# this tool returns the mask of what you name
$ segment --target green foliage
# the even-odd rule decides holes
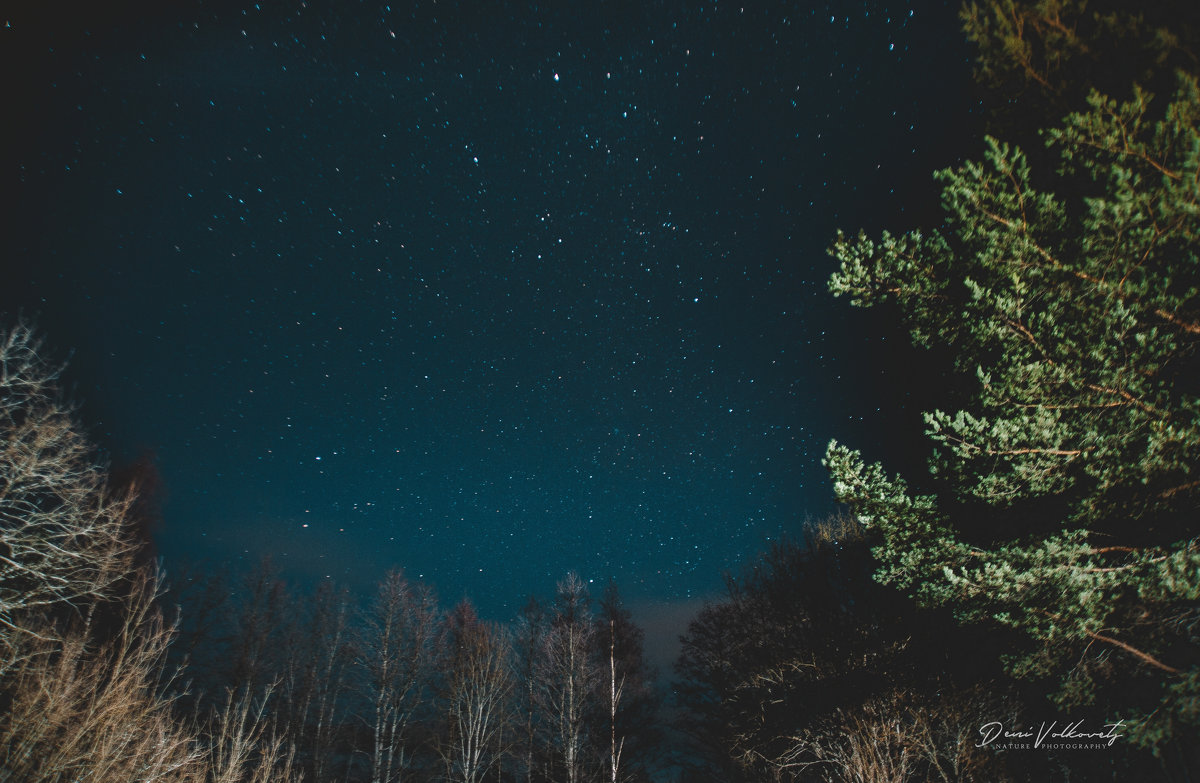
[[[1080,109],[1091,88],[1110,94],[1125,94],[1134,81],[1155,89],[1170,88],[1176,68],[1195,68],[1200,50],[1200,5],[1184,2],[1131,3],[1127,0],[980,0],[966,3],[960,13],[966,38],[976,47],[976,78],[990,98],[994,125],[1022,139],[1039,127],[1046,116],[1056,121],[1069,112]]]
[[[1060,704],[1089,704],[1152,716],[1137,725],[1137,737],[1152,746],[1170,735],[1175,725],[1197,725],[1200,583],[1200,388],[1196,349],[1200,338],[1200,94],[1195,77],[1180,73],[1174,99],[1165,106],[1143,89],[1123,104],[1093,92],[1087,111],[1073,114],[1044,138],[1061,160],[1062,196],[1046,191],[1021,150],[988,137],[982,161],[939,172],[947,221],[943,234],[837,238],[830,252],[842,262],[829,287],[862,307],[885,303],[896,307],[917,344],[952,347],[958,370],[973,376],[973,397],[965,410],[926,413],[927,434],[938,446],[930,468],[946,487],[945,496],[913,495],[904,482],[834,442],[825,457],[839,498],[882,534],[880,578],[932,604],[953,606],[962,620],[996,622],[1025,632],[1031,646],[1010,656],[1010,670],[1017,676],[1055,679]],[[984,531],[966,517],[972,506],[999,520]]]

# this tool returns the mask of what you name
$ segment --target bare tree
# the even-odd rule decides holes
[[[1010,779],[1000,757],[986,748],[979,748],[979,728],[991,721],[1003,716],[1006,725],[1015,725],[1020,709],[1014,692],[978,687],[964,688],[945,688],[934,705],[920,711],[927,728],[918,735],[918,748],[923,758],[928,763],[927,780],[939,779],[944,783],[956,783],[960,781],[998,781]]]
[[[278,742],[265,739],[259,712],[252,721],[229,705],[224,717],[240,716],[237,721],[217,720],[213,737],[202,737],[194,723],[180,720],[165,657],[176,630],[164,623],[159,607],[161,579],[147,567],[134,568],[135,543],[128,529],[136,497],[133,480],[121,494],[108,490],[108,477],[57,387],[61,367],[48,363],[42,344],[27,325],[21,324],[0,334],[0,701],[6,713],[0,724],[0,783],[143,781],[147,783],[262,783],[292,779]]]
[[[516,709],[519,715],[517,746],[518,767],[523,772],[526,783],[533,783],[537,766],[536,756],[539,750],[540,689],[539,676],[543,669],[541,659],[545,651],[544,642],[547,630],[548,618],[542,603],[532,596],[522,610],[515,625],[512,639],[514,651],[513,662],[513,672],[516,683]]]
[[[511,663],[512,647],[508,634],[500,626],[480,621],[468,601],[463,601],[450,616],[448,632],[448,653],[444,658],[446,669],[443,676],[446,725],[445,738],[439,749],[445,766],[447,779],[456,783],[481,783],[488,772],[499,764],[502,755],[504,736],[512,716],[510,697],[513,687]]]
[[[817,746],[817,751],[838,773],[838,779],[847,783],[908,783],[915,778],[921,754],[922,736],[928,732],[928,725],[910,710],[902,709],[895,699],[885,699],[870,703],[847,717],[843,731],[831,738],[825,738],[828,742],[826,747]]]
[[[203,734],[195,723],[179,719],[175,696],[170,695],[174,680],[164,663],[175,631],[164,623],[154,601],[160,583],[144,571],[129,581],[129,590],[120,603],[121,621],[104,642],[96,641],[99,634],[93,623],[79,622],[55,640],[44,635],[24,637],[30,653],[21,657],[0,686],[0,699],[8,711],[0,726],[0,783],[104,783],[127,780],[145,783],[285,783],[296,780],[281,740],[270,731],[261,700],[255,707],[248,692],[235,702],[231,694],[223,710],[206,723]]]
[[[365,676],[364,691],[371,708],[367,720],[372,733],[370,780],[374,783],[389,783],[400,780],[412,762],[411,734],[426,700],[434,667],[440,614],[434,592],[424,584],[410,584],[400,571],[390,571],[380,584],[372,606],[364,619],[364,628],[359,645],[358,665]]]
[[[611,783],[617,783],[619,778],[620,760],[625,740],[624,735],[618,742],[617,735],[617,720],[618,710],[624,690],[625,678],[623,673],[618,681],[616,651],[616,632],[615,619],[610,619],[608,632],[609,640],[608,658],[609,668],[609,691],[608,696],[610,739],[609,761],[610,779]]]
[[[87,600],[103,599],[115,584],[131,572],[133,546],[126,534],[125,521],[133,497],[130,493],[115,495],[106,490],[107,475],[77,423],[72,408],[63,401],[58,384],[61,367],[48,361],[42,342],[28,325],[20,324],[0,334],[0,673],[13,665],[15,652],[21,644],[17,636],[34,634],[37,613]]]
[[[161,602],[165,613],[177,615],[177,635],[168,652],[172,664],[181,669],[186,669],[190,686],[183,698],[195,704],[203,699],[203,692],[220,693],[228,683],[223,679],[228,673],[225,652],[227,648],[214,649],[230,639],[221,640],[221,625],[228,622],[232,613],[228,571],[210,564],[182,564],[171,574]]]
[[[661,698],[654,685],[655,674],[644,658],[644,632],[634,621],[631,612],[625,607],[615,581],[609,581],[598,604],[595,621],[597,649],[604,680],[599,695],[604,714],[595,716],[594,723],[605,723],[606,731],[595,730],[600,746],[595,748],[606,760],[607,778],[611,781],[647,780],[651,777],[650,766],[660,759],[663,740],[658,714]]]
[[[227,639],[228,653],[228,684],[234,691],[243,689],[259,694],[282,676],[286,667],[287,651],[285,641],[290,634],[289,625],[294,619],[291,609],[296,604],[270,557],[265,557],[244,579],[239,594],[234,596],[234,621]]]
[[[904,783],[939,780],[948,783],[1009,780],[1007,774],[994,755],[976,746],[978,728],[992,716],[1013,710],[1013,705],[981,688],[972,688],[931,700],[904,689],[884,694],[852,709],[839,710],[832,720],[785,738],[770,748],[761,743],[748,742],[742,746],[740,759],[747,768],[765,769],[774,780],[788,781],[806,779],[815,771],[832,783]]]
[[[0,722],[0,782],[36,783],[65,780],[101,783],[114,780],[165,781],[202,781],[205,755],[195,744],[192,733],[174,719],[170,700],[159,697],[165,652],[173,635],[151,604],[156,585],[153,579],[141,578],[127,599],[122,625],[107,643],[96,644],[94,628],[82,621],[56,639],[34,632],[16,641],[26,650],[3,680],[2,699],[7,707],[6,719]]]
[[[558,585],[555,605],[544,641],[538,692],[540,705],[552,730],[550,740],[562,778],[568,783],[581,783],[585,774],[586,713],[596,696],[596,687],[599,681],[599,670],[593,658],[593,637],[595,630],[587,590],[576,573],[570,573]]]
[[[294,767],[295,745],[287,746],[279,734],[272,731],[267,706],[274,688],[270,685],[257,701],[248,688],[235,700],[233,690],[228,690],[224,708],[209,722],[207,738],[209,744],[208,757],[210,769],[208,780],[212,783],[269,783],[292,780],[295,776]]]
[[[348,627],[349,599],[345,590],[335,588],[330,582],[323,582],[318,588],[305,621],[293,626],[282,682],[282,709],[291,739],[301,751],[300,756],[308,777],[319,781],[330,777],[343,713],[343,703],[348,684],[348,669],[355,656],[350,644],[350,631]]]

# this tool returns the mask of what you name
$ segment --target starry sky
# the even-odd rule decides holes
[[[827,247],[836,228],[903,229],[929,217],[936,193],[929,172],[973,150],[970,63],[952,2],[528,2],[201,2],[103,3],[77,17],[53,7],[0,20],[9,96],[0,313],[31,316],[71,367],[68,380],[94,437],[116,464],[150,452],[162,476],[162,518],[154,539],[167,568],[194,558],[250,564],[268,553],[289,577],[365,586],[393,566],[434,583],[446,598],[470,595],[485,613],[504,618],[571,568],[598,584],[614,577],[629,601],[688,602],[719,591],[723,573],[833,504],[820,459],[831,436],[881,456],[895,435],[920,429],[913,377],[922,371],[902,332],[829,296]]]

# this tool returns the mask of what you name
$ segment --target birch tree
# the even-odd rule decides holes
[[[371,783],[389,783],[402,780],[414,762],[413,733],[427,704],[437,649],[440,613],[433,590],[420,583],[410,583],[400,571],[390,571],[379,584],[372,606],[364,618],[357,665],[364,676],[364,696],[368,706],[367,722],[371,733],[370,776]]]
[[[320,781],[333,776],[339,731],[344,721],[345,703],[349,682],[349,668],[355,656],[351,643],[351,630],[349,626],[349,597],[344,589],[338,589],[324,581],[317,589],[304,621],[294,626],[294,633],[288,644],[288,658],[281,686],[283,709],[292,740],[300,750],[300,762],[310,778]]]
[[[539,743],[543,718],[540,711],[541,698],[539,677],[545,670],[542,660],[545,650],[544,640],[546,635],[549,618],[541,602],[532,596],[523,608],[514,626],[513,639],[513,671],[515,682],[516,722],[515,755],[521,779],[528,783],[532,783],[539,767],[541,747]]]
[[[586,779],[587,713],[594,705],[600,670],[593,654],[595,628],[588,592],[577,574],[571,573],[558,583],[556,596],[543,646],[538,696],[541,709],[546,716],[550,746],[554,752],[556,774],[567,783],[579,783]]]
[[[596,732],[602,742],[598,750],[604,758],[605,780],[649,780],[649,770],[659,757],[663,738],[659,723],[658,706],[662,700],[655,686],[655,674],[644,658],[644,632],[634,621],[631,612],[625,607],[615,582],[611,581],[606,586],[597,608],[595,637],[598,646],[597,656],[601,663],[600,700],[603,704],[603,730]]]
[[[27,324],[20,324],[0,333],[0,674],[13,664],[18,649],[29,638],[51,632],[42,619],[47,612],[106,598],[116,584],[131,573],[133,545],[126,534],[126,516],[134,495],[111,493],[107,486],[107,473],[76,420],[73,408],[65,402],[58,384],[62,367],[50,360],[42,341]]]
[[[511,698],[513,687],[510,638],[502,627],[480,621],[469,602],[463,601],[450,616],[443,677],[445,729],[440,751],[448,780],[457,783],[481,783],[488,772],[500,765],[512,716]]]

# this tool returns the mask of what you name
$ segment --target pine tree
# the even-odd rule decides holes
[[[1165,102],[1138,88],[1125,103],[1093,92],[1087,108],[1043,135],[1062,165],[1058,173],[1065,197],[1051,192],[1052,175],[1033,171],[1022,150],[988,137],[983,159],[936,175],[944,184],[945,230],[872,239],[839,234],[830,252],[842,263],[829,288],[860,306],[888,303],[900,312],[916,343],[953,349],[958,371],[971,379],[971,393],[962,410],[926,413],[927,433],[937,446],[931,466],[940,494],[919,494],[835,441],[825,455],[838,497],[882,536],[880,580],[904,588],[928,604],[954,607],[961,620],[999,623],[1021,631],[1030,644],[1007,661],[1013,675],[1055,681],[1054,697],[1062,706],[1092,704],[1127,722],[1135,739],[1152,747],[1200,726],[1200,395],[1197,347],[1200,336],[1200,92],[1195,76],[1180,72],[1174,99]]]
[[[1171,91],[1176,68],[1194,68],[1200,51],[1200,5],[1184,2],[1135,3],[1128,0],[970,0],[960,12],[964,33],[976,51],[975,77],[988,111],[989,128],[1018,143],[1035,139],[1046,118],[1056,121],[1083,106],[1091,89],[1108,94],[1125,94],[1134,81],[1155,91]]]

